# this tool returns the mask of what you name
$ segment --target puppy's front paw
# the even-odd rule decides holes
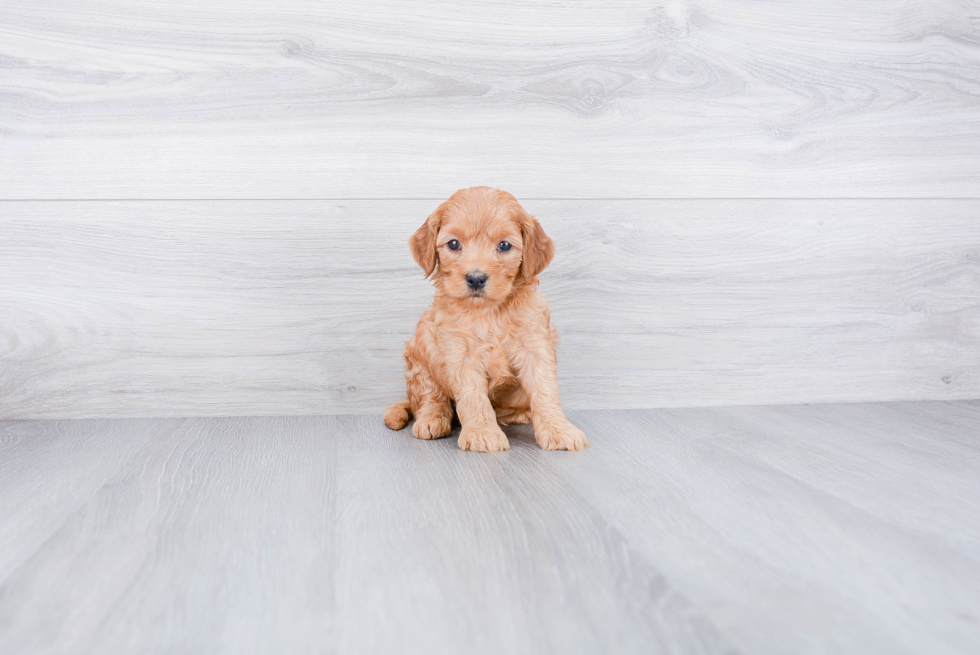
[[[435,439],[444,437],[449,435],[451,431],[451,419],[441,415],[424,415],[416,418],[413,428],[413,435],[419,439]]]
[[[536,441],[542,449],[553,450],[581,450],[590,446],[583,432],[566,420],[565,422],[534,424],[534,430]]]
[[[509,449],[509,442],[502,430],[496,425],[483,427],[463,426],[458,441],[459,449],[481,452],[495,452]]]

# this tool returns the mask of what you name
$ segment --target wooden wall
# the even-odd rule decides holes
[[[509,189],[537,215],[558,244],[558,257],[542,279],[562,340],[559,363],[566,406],[581,408],[980,397],[980,14],[974,2],[837,2],[698,0],[671,2],[321,2],[312,0],[197,2],[7,0],[0,7],[0,418],[376,412],[401,395],[401,348],[431,292],[405,247],[408,236],[439,202],[457,188],[483,183]]]

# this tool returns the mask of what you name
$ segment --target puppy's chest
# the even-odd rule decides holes
[[[507,352],[502,345],[498,344],[496,348],[491,349],[484,364],[491,389],[512,384],[516,379],[516,373],[512,367],[510,358]]]
[[[494,381],[504,384],[514,379],[511,354],[515,347],[519,347],[514,338],[503,330],[496,330],[491,326],[475,326],[468,330],[464,337],[466,357],[485,371],[493,386]]]

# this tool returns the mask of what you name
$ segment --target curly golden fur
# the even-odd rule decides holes
[[[498,424],[533,422],[536,440],[543,449],[579,450],[589,446],[584,434],[566,419],[559,396],[556,366],[557,332],[551,327],[549,307],[538,290],[538,276],[555,254],[552,240],[510,193],[485,186],[459,190],[440,205],[410,239],[412,254],[436,287],[433,304],[421,317],[414,336],[405,345],[407,399],[389,406],[383,418],[390,429],[401,430],[414,415],[413,434],[420,439],[441,438],[450,435],[454,404],[462,427],[458,441],[460,449],[487,452],[507,450],[510,443]]]

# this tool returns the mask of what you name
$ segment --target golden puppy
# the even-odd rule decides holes
[[[459,190],[439,206],[409,240],[412,253],[428,277],[432,274],[436,291],[432,306],[422,315],[413,338],[406,343],[407,399],[389,406],[383,418],[390,429],[401,430],[414,415],[413,434],[422,440],[449,436],[454,404],[462,426],[458,441],[460,449],[487,452],[509,449],[509,442],[498,424],[533,422],[537,443],[544,449],[578,450],[589,446],[584,433],[567,420],[560,402],[556,368],[557,332],[551,327],[549,307],[538,290],[538,275],[553,258],[554,246],[537,221],[507,192],[483,186]]]

